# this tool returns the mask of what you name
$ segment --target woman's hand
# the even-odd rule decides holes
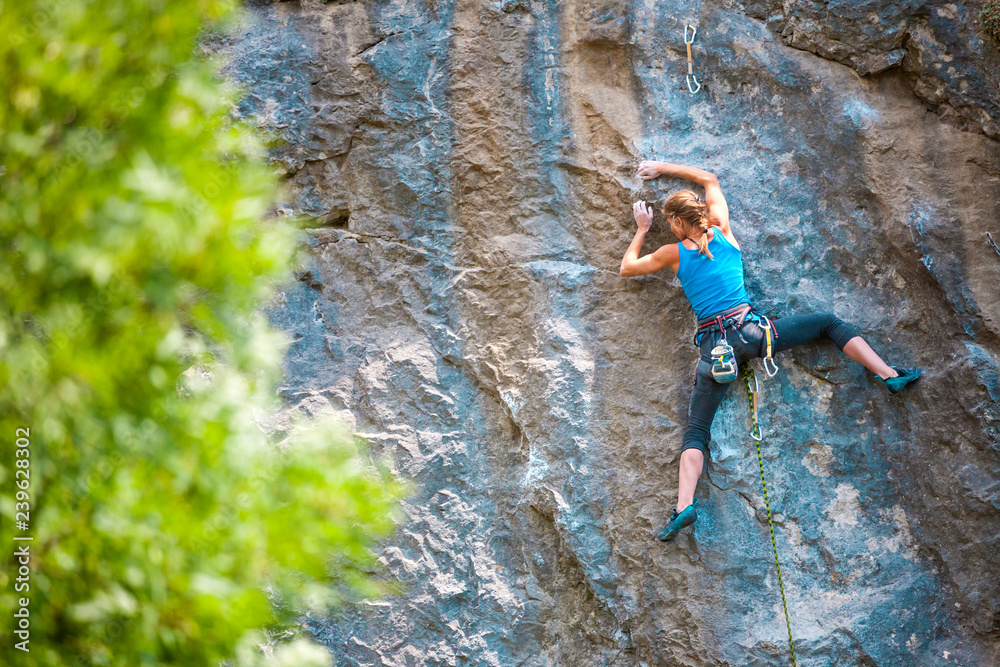
[[[645,233],[650,229],[653,218],[652,208],[644,201],[638,201],[633,204],[633,215],[640,232]]]
[[[661,173],[661,163],[656,161],[642,161],[639,166],[638,175],[642,180],[649,180],[658,177]]]

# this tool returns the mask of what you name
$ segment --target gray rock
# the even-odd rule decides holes
[[[781,35],[786,44],[847,65],[862,75],[875,74],[901,65],[914,92],[939,113],[966,129],[981,131],[994,138],[1000,137],[997,72],[1000,64],[997,42],[984,34],[978,20],[981,3],[956,3],[945,0],[907,0],[903,2],[887,2],[883,0],[857,0],[826,2],[814,0],[756,0],[737,5]]]
[[[237,39],[226,44],[230,76],[248,85],[240,112],[279,132],[287,142],[273,153],[290,186],[279,211],[318,217],[306,238],[311,259],[269,312],[293,337],[282,390],[291,411],[350,411],[357,431],[394,457],[396,471],[419,486],[405,507],[409,518],[380,552],[389,574],[406,584],[402,595],[350,605],[332,618],[307,618],[303,624],[346,665],[769,665],[791,663],[744,392],[731,390],[713,427],[713,462],[699,486],[700,521],[668,546],[653,540],[675,499],[677,462],[697,350],[689,342],[695,318],[670,272],[628,280],[616,272],[633,231],[631,201],[663,199],[680,181],[640,182],[634,175],[640,159],[659,158],[705,166],[720,176],[747,264],[747,285],[761,311],[777,315],[827,309],[853,324],[891,363],[921,366],[926,374],[908,393],[894,397],[829,344],[811,344],[778,357],[782,372],[763,387],[764,461],[798,659],[806,665],[983,665],[1000,663],[1000,409],[1000,260],[985,241],[986,230],[998,237],[997,49],[976,32],[977,3],[887,2],[489,2],[260,3]],[[698,24],[693,61],[702,92],[687,93],[684,24]],[[658,215],[645,249],[674,240]],[[287,419],[278,415],[267,427],[281,432]]]

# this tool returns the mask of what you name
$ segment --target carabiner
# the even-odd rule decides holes
[[[694,41],[696,33],[696,26],[690,25],[685,25],[685,36],[684,40],[686,44],[690,44]],[[691,32],[691,36],[689,40],[688,33],[689,29]]]
[[[765,316],[761,316],[766,325],[764,328],[766,339],[766,355],[764,359],[764,367],[765,371],[769,377],[774,377],[777,373],[779,369],[772,357],[772,340],[771,335],[773,330],[775,339],[777,336],[777,332],[771,320]],[[774,369],[773,371],[768,367],[769,362]]]
[[[691,94],[695,94],[699,91],[701,86],[694,75],[692,74],[687,76],[687,85],[689,90]],[[693,80],[696,87],[692,88],[692,80]]]
[[[759,386],[756,374],[753,374],[754,388],[750,394],[751,400],[751,407],[752,427],[750,435],[755,440],[759,442],[762,441],[762,438],[759,426],[757,405],[758,405]],[[747,383],[749,390],[749,380]]]

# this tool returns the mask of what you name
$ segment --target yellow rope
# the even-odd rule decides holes
[[[756,442],[756,448],[762,484],[771,540],[784,612],[793,667],[797,667],[792,634],[780,566],[768,496],[762,456],[760,446],[761,438],[757,414],[757,393],[751,386],[751,380],[755,380],[754,371],[747,362],[743,367],[752,421],[752,436]]]

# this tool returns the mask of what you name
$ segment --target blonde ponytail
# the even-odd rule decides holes
[[[680,221],[686,233],[682,239],[691,237],[696,230],[701,230],[701,236],[698,241],[699,251],[710,259],[715,259],[708,248],[709,241],[707,234],[709,229],[708,222],[708,208],[706,202],[691,190],[685,190],[672,194],[666,202],[662,211],[668,218],[675,217]]]
[[[708,246],[709,241],[708,236],[708,227],[707,222],[703,222],[701,226],[702,234],[699,239],[698,244],[700,253],[706,255],[710,260],[714,260],[713,254],[709,251]]]

